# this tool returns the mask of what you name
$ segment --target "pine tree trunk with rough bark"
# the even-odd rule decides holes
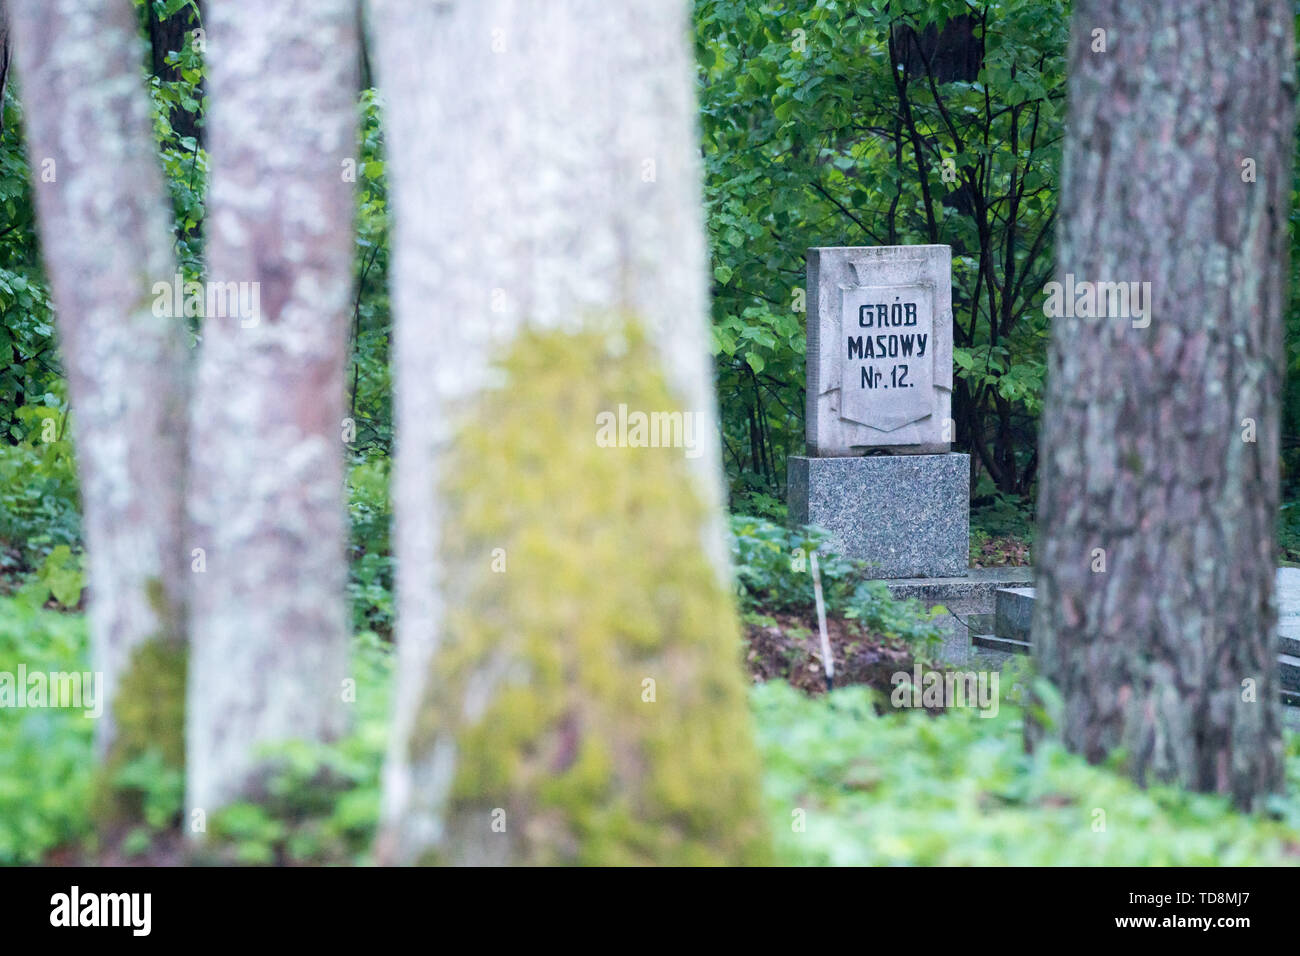
[[[351,305],[354,206],[346,162],[356,158],[357,20],[352,0],[250,0],[211,4],[208,31],[211,189],[207,217],[207,293],[191,438],[193,547],[202,550],[203,572],[194,574],[187,797],[189,808],[209,812],[240,796],[256,797],[268,764],[256,754],[260,745],[288,739],[322,740],[337,736],[348,723],[342,688],[348,665],[343,464],[346,324]]]
[[[716,417],[708,352],[705,268],[687,4],[656,0],[409,4],[376,2],[373,18],[394,209],[395,414],[398,439],[394,483],[399,657],[395,730],[385,774],[384,818],[376,855],[384,863],[731,862],[763,859],[764,840],[735,616],[726,581]],[[633,412],[686,412],[696,448],[605,447],[597,438],[602,413],[617,414],[620,403]]]
[[[1245,807],[1282,784],[1282,760],[1278,703],[1274,526],[1279,494],[1278,439],[1295,93],[1291,6],[1280,0],[1080,0],[1075,9],[1069,60],[1069,104],[1057,280],[1075,282],[1074,316],[1055,318],[1042,437],[1035,645],[1040,668],[1064,697],[1059,731],[1068,747],[1095,762],[1122,748],[1130,772],[1139,782],[1174,781],[1197,790],[1225,793]],[[1127,319],[1110,289],[1092,289],[1107,318],[1076,317],[1088,310],[1086,282],[1149,282],[1148,312]]]
[[[104,674],[104,715],[96,726],[97,753],[105,766],[101,782],[110,781],[113,768],[151,748],[159,748],[169,764],[181,764],[185,652],[184,597],[187,580],[183,511],[188,356],[184,318],[156,305],[155,283],[170,286],[177,270],[169,225],[170,206],[155,151],[136,20],[129,0],[11,0],[9,7],[13,44],[21,76],[24,120],[46,271],[52,287],[64,369],[69,381],[89,568],[89,612],[93,667]],[[131,811],[112,800],[99,806],[108,815]]]

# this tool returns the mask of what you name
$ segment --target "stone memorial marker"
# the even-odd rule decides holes
[[[811,456],[860,456],[865,449],[887,447],[900,451],[946,452],[951,440],[952,334],[950,246],[923,246],[809,249],[808,259],[807,439]]]
[[[951,250],[947,245],[813,248],[808,251],[807,380],[806,412],[808,455],[790,458],[788,492],[792,518],[830,530],[839,553],[868,560],[876,576],[886,578],[965,575],[968,566],[969,456],[948,453],[953,434],[951,415],[952,361]]]

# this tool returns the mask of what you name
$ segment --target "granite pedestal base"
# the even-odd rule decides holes
[[[962,576],[969,570],[969,455],[953,453],[930,455],[895,455],[823,458],[791,456],[788,461],[788,503],[793,521],[819,527],[831,533],[830,548],[845,556],[869,561],[868,576],[885,579]]]

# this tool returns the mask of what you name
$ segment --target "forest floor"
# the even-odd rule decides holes
[[[990,536],[973,529],[970,542],[970,565],[972,569],[1000,567],[1015,567],[1030,566],[1030,543],[1022,536],[1011,534]]]
[[[747,614],[745,625],[745,662],[753,681],[783,680],[805,693],[814,695],[826,693],[823,659],[815,612],[810,610],[803,613]],[[827,626],[833,661],[836,687],[861,684],[889,693],[892,677],[898,671],[910,673],[915,660],[906,642],[870,633],[856,621],[830,616]]]

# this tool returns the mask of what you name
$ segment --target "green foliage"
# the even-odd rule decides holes
[[[356,224],[356,280],[358,288],[353,318],[349,415],[356,423],[356,440],[351,447],[358,459],[388,454],[392,439],[390,347],[391,323],[388,293],[388,234],[389,224],[381,123],[382,106],[376,90],[363,91],[360,102],[360,146],[357,174],[358,210]]]
[[[734,493],[781,487],[786,456],[803,445],[804,253],[811,246],[946,243],[952,245],[957,441],[1005,492],[1027,494],[1036,471],[1034,422],[1039,411],[1047,327],[1038,296],[1051,270],[1067,13],[1064,0],[890,0],[696,0],[695,18],[706,175],[706,197],[713,270],[713,323],[726,462]],[[932,61],[902,55],[915,47],[905,31],[939,30],[962,14],[972,14],[978,74],[974,79],[944,79]]]
[[[66,437],[66,405],[53,393],[44,395],[45,405],[29,405],[12,411],[22,438],[11,437],[11,444],[0,439],[0,561],[7,576],[15,576],[45,567],[55,549],[63,549],[48,570],[46,584],[51,583],[48,575],[69,567],[66,552],[80,543],[79,492],[71,443]],[[66,580],[60,582],[60,592],[70,597]],[[45,435],[54,436],[52,441],[43,440]]]
[[[391,689],[391,647],[368,631],[354,639],[352,675],[356,682],[356,726],[351,734],[332,744],[312,745],[293,743],[267,749],[270,755],[283,757],[280,770],[268,783],[269,800],[261,806],[237,804],[215,815],[209,826],[215,859],[240,862],[361,863],[365,860],[378,818],[380,770],[387,742]],[[58,848],[93,852],[97,844],[91,817],[96,795],[96,764],[93,748],[93,721],[80,709],[46,708],[0,709],[0,865],[39,863]],[[0,673],[16,674],[23,664],[29,673],[85,671],[89,668],[84,616],[39,609],[23,598],[0,598]],[[142,749],[113,767],[111,781],[118,796],[131,795],[133,827],[124,837],[120,850],[128,857],[150,851],[159,832],[176,827],[183,808],[184,775],[175,754],[160,746]],[[152,666],[154,676],[172,669]]]
[[[733,495],[730,504],[732,513],[740,515],[751,515],[781,524],[789,524],[789,510],[785,502],[766,492],[759,490],[749,490]]]
[[[194,31],[201,26],[199,8],[195,0],[134,0],[143,20],[145,3],[150,3],[160,21],[178,18],[186,28],[181,35],[181,49],[166,52],[160,73],[150,73],[149,88],[153,108],[154,130],[159,156],[173,205],[176,254],[185,281],[199,281],[202,271],[202,227],[204,220],[206,187],[209,170],[207,155],[197,135],[204,122],[206,107],[203,54]]]
[[[876,634],[905,640],[919,657],[928,656],[943,638],[938,622],[947,612],[942,606],[928,610],[914,600],[900,601],[892,597],[884,581],[862,579],[863,563],[846,559],[826,549],[827,533],[812,526],[793,528],[752,516],[734,515],[731,519],[731,554],[739,604],[744,613],[768,613],[811,608],[815,601],[809,556],[816,551],[826,610],[856,620]]]
[[[1143,791],[1109,767],[1093,767],[1049,742],[1028,757],[1021,743],[1022,712],[1005,695],[997,718],[956,711],[934,718],[918,712],[876,714],[870,690],[848,687],[825,697],[807,698],[780,682],[767,682],[750,690],[763,761],[766,807],[781,864],[1224,865],[1294,863],[1300,854],[1300,735],[1287,734],[1288,795],[1270,801],[1272,820],[1236,813],[1224,799],[1161,787]],[[357,727],[351,735],[332,745],[272,748],[285,762],[270,784],[267,803],[233,805],[210,820],[211,861],[252,863],[366,863],[378,817],[380,769],[386,745],[392,663],[390,646],[372,634],[360,634],[354,646],[353,674],[357,680]],[[58,847],[95,845],[88,814],[93,776],[92,722],[75,709],[0,710],[0,865],[39,863]],[[33,608],[22,600],[0,598],[0,671],[85,669],[85,618]],[[123,855],[143,854],[151,847],[151,831],[171,825],[181,810],[182,778],[154,755],[123,766],[120,779],[143,794],[144,820],[123,842]],[[1094,809],[1106,811],[1106,831],[1093,831]],[[794,809],[804,810],[805,832],[791,829]],[[1005,669],[1003,692],[1019,678]]]
[[[790,528],[759,517],[736,515],[731,517],[731,545],[733,572],[736,578],[738,599],[743,611],[751,611],[760,608],[769,612],[814,605],[813,578],[809,572],[808,555],[817,552],[824,596],[829,606],[837,606],[851,586],[850,576],[854,570],[853,563],[824,549],[828,534],[814,527]]]
[[[351,534],[351,555],[348,591],[353,611],[354,629],[358,631],[372,630],[383,635],[391,635],[394,616],[393,593],[393,562],[389,541],[391,514],[389,495],[389,461],[387,457],[377,456],[351,466],[348,485]]]
[[[0,447],[25,442],[33,423],[22,415],[23,408],[40,405],[62,406],[55,396],[64,393],[57,360],[52,308],[40,264],[29,163],[20,136],[22,110],[16,94],[17,84],[9,82],[0,107],[3,131],[0,135]],[[0,522],[6,511],[0,502]]]
[[[94,720],[85,716],[83,709],[49,708],[0,709],[0,865],[35,864],[54,848],[86,839],[91,834],[88,812],[92,784]],[[0,672],[15,675],[23,665],[29,673],[87,671],[85,618],[43,610],[20,598],[0,598]]]
[[[1035,528],[1032,512],[1024,498],[998,491],[986,474],[982,478],[977,495],[971,500],[969,559],[972,567],[1025,566],[1029,564]]]
[[[358,197],[356,264],[357,291],[351,330],[352,345],[349,388],[349,416],[355,428],[355,440],[350,443],[349,505],[351,520],[349,592],[355,628],[391,636],[393,624],[393,560],[390,547],[389,457],[392,439],[392,384],[390,362],[391,320],[387,287],[389,225],[381,127],[382,105],[376,90],[365,90],[360,98],[360,149],[356,172]]]
[[[997,491],[989,482],[980,487],[980,493],[971,502],[971,526],[973,531],[977,529],[990,537],[1003,536],[1014,536],[1031,541],[1034,533],[1033,515],[1022,498]]]
[[[80,553],[74,553],[67,544],[59,544],[51,551],[37,572],[24,588],[23,593],[31,596],[34,605],[42,605],[52,599],[62,608],[69,609],[78,606],[85,583],[85,577]]]
[[[893,711],[877,716],[871,690],[856,685],[811,699],[779,682],[767,682],[752,691],[765,769],[764,787],[780,863],[802,865],[1200,865],[1295,864],[1300,857],[1300,802],[1295,795],[1300,776],[1300,740],[1291,734],[1288,744],[1289,797],[1275,799],[1273,811],[1282,821],[1240,814],[1223,798],[1160,786],[1143,791],[1113,768],[1092,766],[1054,744],[1041,745],[1032,756],[1023,752],[1021,710],[1004,700],[996,717],[986,719],[967,709],[933,717],[918,711]],[[1104,811],[1105,830],[1094,830],[1098,810]],[[796,810],[802,810],[803,832],[795,830]]]
[[[1277,535],[1281,562],[1293,566],[1300,565],[1300,502],[1290,501],[1282,504],[1277,523]]]
[[[892,597],[885,582],[878,580],[858,581],[845,602],[844,617],[858,621],[873,633],[902,640],[910,645],[913,653],[919,659],[928,660],[943,641],[944,633],[939,624],[948,612],[941,604],[928,609],[914,599],[899,600]]]
[[[137,793],[141,796],[141,817],[148,830],[160,831],[175,826],[183,804],[184,786],[184,773],[181,767],[168,763],[161,750],[151,749],[121,766],[113,781],[117,789]]]

